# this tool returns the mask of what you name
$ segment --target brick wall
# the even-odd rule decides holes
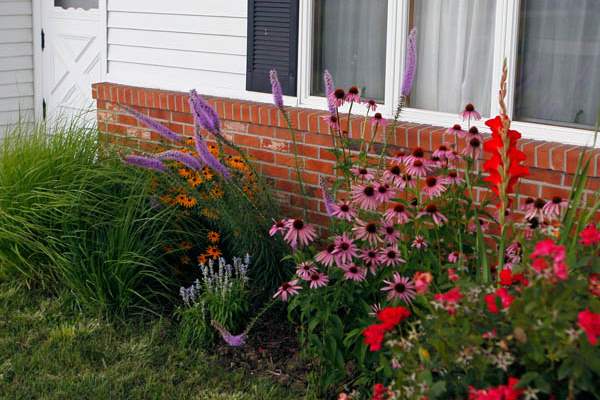
[[[277,195],[287,212],[292,212],[302,204],[295,176],[291,138],[284,121],[277,109],[272,105],[224,98],[207,97],[222,119],[224,133],[234,142],[245,149],[256,162],[258,170],[271,179]],[[193,133],[193,120],[189,107],[187,93],[164,91],[104,83],[93,85],[93,96],[97,101],[98,126],[103,140],[116,145],[123,146],[142,152],[155,152],[163,144],[156,133],[150,131],[120,109],[119,104],[131,106],[168,126],[174,131],[191,137]],[[326,114],[322,111],[300,108],[289,108],[292,125],[299,131],[297,137],[304,180],[312,197],[309,206],[313,211],[310,220],[324,225],[326,220],[323,205],[319,200],[319,176],[332,176],[335,157],[327,150],[333,144],[328,127],[320,117]],[[521,140],[520,147],[527,154],[531,175],[521,181],[520,190],[521,195],[549,199],[553,196],[567,197],[582,147],[534,140]],[[444,142],[453,143],[454,139],[441,127],[401,122],[392,138],[391,149],[421,147],[427,151],[433,151]],[[591,202],[593,193],[600,188],[599,165],[600,151],[594,150],[589,182],[585,197],[586,201]],[[359,117],[352,120],[353,132],[358,132],[363,119]],[[484,195],[480,189],[477,193],[478,198]]]

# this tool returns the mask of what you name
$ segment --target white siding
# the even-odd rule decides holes
[[[33,95],[33,61],[32,28],[32,5],[31,0],[0,0],[0,137],[9,126],[20,119],[24,120],[32,118],[34,112]]]
[[[202,93],[241,98],[245,97],[247,0],[108,0],[107,10],[108,42],[108,80],[113,82],[161,89],[184,90],[196,88]]]

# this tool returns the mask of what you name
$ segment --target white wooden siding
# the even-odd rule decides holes
[[[108,0],[107,10],[108,44],[108,80],[113,82],[161,89],[184,90],[196,88],[202,93],[241,98],[247,97],[245,91],[247,28],[247,0],[216,1],[212,0]]]
[[[5,130],[12,124],[20,120],[27,120],[33,117],[34,110],[33,97],[33,62],[32,17],[32,5],[31,0],[0,0],[0,138]]]

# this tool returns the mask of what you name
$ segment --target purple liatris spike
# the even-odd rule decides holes
[[[217,113],[211,105],[193,89],[190,93],[190,103],[191,109],[197,123],[203,128],[217,136],[221,136],[220,124],[220,120]]]
[[[335,89],[333,78],[329,71],[325,70],[323,74],[324,83],[325,87],[325,93],[327,100],[328,105],[328,109],[331,114],[336,114],[336,108],[335,104],[333,100],[333,96]]]
[[[325,180],[321,177],[320,180],[320,187],[322,192],[322,196],[324,203],[326,211],[329,217],[332,217],[335,204],[335,202],[327,189]]]
[[[277,71],[273,69],[270,72],[270,80],[272,87],[272,91],[274,103],[279,109],[283,109],[284,105],[283,97],[283,93],[281,85],[279,81]]]
[[[149,157],[134,155],[129,155],[124,158],[124,162],[128,164],[137,166],[146,169],[153,170],[161,172],[165,172],[165,166],[160,160],[153,157]]]
[[[228,169],[215,157],[211,154],[204,140],[200,134],[197,131],[194,136],[195,142],[195,146],[198,154],[203,163],[216,172],[221,175],[226,179],[230,179],[230,173]]]
[[[181,142],[184,138],[179,135],[153,119],[129,107],[125,106],[120,106],[125,110],[143,124],[157,133],[166,139],[177,142]]]
[[[405,97],[409,96],[413,86],[414,78],[416,73],[417,53],[416,47],[417,45],[416,41],[417,31],[414,27],[409,34],[406,53],[405,64],[401,94]]]
[[[203,165],[198,159],[190,154],[185,153],[181,151],[175,150],[169,150],[164,152],[163,152],[156,155],[156,158],[160,160],[172,160],[177,161],[183,164],[189,168],[198,171],[202,169]]]
[[[231,347],[240,347],[245,344],[247,337],[245,332],[239,335],[233,335],[224,327],[216,321],[212,320],[212,324],[219,333],[225,342]]]

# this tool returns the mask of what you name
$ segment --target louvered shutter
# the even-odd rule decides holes
[[[296,96],[297,78],[298,26],[299,0],[248,0],[248,36],[246,90],[269,93],[271,89],[269,78],[270,69],[276,69],[285,95]]]

